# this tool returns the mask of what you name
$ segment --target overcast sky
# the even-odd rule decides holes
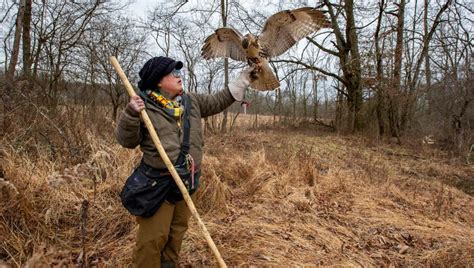
[[[130,4],[125,12],[125,13],[131,17],[137,17],[146,18],[146,13],[160,2],[161,1],[153,0],[132,0]]]

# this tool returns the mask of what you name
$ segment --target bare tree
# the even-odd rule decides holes
[[[391,81],[392,86],[388,92],[387,98],[388,104],[388,114],[390,130],[392,136],[397,138],[400,144],[400,126],[399,115],[400,107],[401,78],[403,50],[404,43],[405,19],[405,8],[406,4],[405,0],[401,0],[399,4],[397,4],[398,8],[398,12],[394,14],[397,18],[396,33],[396,43],[394,55],[394,60],[393,75]]]
[[[15,72],[19,54],[20,50],[20,43],[21,35],[23,28],[23,18],[25,9],[26,1],[27,0],[21,0],[18,9],[16,18],[15,29],[15,33],[12,52],[11,51],[10,61],[8,67],[6,71],[6,79],[11,83],[13,80]]]
[[[32,21],[34,42],[32,64],[33,71],[31,76],[41,88],[41,97],[53,107],[58,103],[58,99],[61,88],[60,84],[62,80],[66,79],[65,72],[72,63],[71,58],[74,57],[75,49],[86,31],[90,31],[89,24],[92,18],[100,12],[111,11],[112,6],[100,1],[96,1],[89,3],[79,3],[66,1],[64,2],[43,2],[39,4],[35,4],[32,9]]]
[[[438,11],[428,32],[428,10],[429,6],[426,0],[423,5],[423,32],[418,29],[421,21],[417,11],[419,6],[416,0],[413,4],[414,11],[412,15],[411,28],[404,27],[407,19],[406,8],[407,3],[403,0],[391,7],[386,1],[380,0],[374,38],[376,74],[375,78],[376,100],[376,112],[378,123],[378,133],[382,136],[387,133],[401,142],[401,138],[409,126],[419,95],[420,76],[421,68],[425,65],[425,82],[431,86],[431,74],[429,62],[425,61],[432,37],[435,32],[442,14],[450,4],[449,0]],[[390,19],[395,16],[395,23]],[[395,45],[391,44],[393,40]],[[393,37],[395,33],[395,41]]]
[[[400,127],[401,127],[402,131],[406,130],[414,114],[414,108],[416,103],[417,97],[416,90],[419,84],[419,78],[424,60],[427,55],[428,51],[429,45],[438,27],[442,20],[442,16],[452,3],[452,0],[448,0],[441,7],[438,11],[436,15],[428,33],[423,38],[423,42],[421,45],[421,51],[412,70],[413,74],[408,76],[407,83],[407,88],[406,101],[402,111]]]
[[[109,62],[109,56],[115,56],[119,60],[122,67],[128,78],[132,81],[136,81],[139,66],[138,63],[144,59],[145,33],[137,30],[137,28],[130,19],[122,17],[104,15],[93,19],[93,28],[85,34],[79,44],[82,49],[81,54],[83,61],[80,68],[86,73],[90,75],[90,81],[93,91],[98,90],[104,93],[108,98],[112,107],[112,117],[115,121],[117,117],[118,109],[127,101],[126,95],[119,78]]]
[[[362,95],[362,76],[357,29],[355,24],[354,11],[355,13],[353,0],[347,0],[343,1],[343,5],[337,4],[324,0],[324,3],[327,8],[333,30],[335,41],[334,45],[336,50],[330,49],[320,44],[312,38],[306,38],[318,48],[326,53],[335,57],[339,60],[339,65],[343,75],[336,73],[299,60],[274,60],[274,62],[282,62],[296,64],[300,65],[307,69],[317,71],[327,76],[335,79],[343,85],[343,87],[337,87],[341,92],[342,96],[346,98],[349,112],[346,121],[346,128],[351,132],[355,132],[362,129],[362,117],[361,110],[363,102]]]
[[[221,12],[222,26],[225,27],[227,26],[227,22],[229,9],[228,1],[226,0],[221,0]],[[224,84],[226,88],[228,87],[229,77],[229,62],[228,58],[224,58]],[[221,124],[221,132],[226,132],[227,122],[228,113],[228,109],[226,108],[223,112],[223,118]]]
[[[340,65],[343,73],[343,78],[339,80],[343,83],[347,90],[347,99],[349,107],[348,129],[353,132],[361,130],[362,128],[361,110],[362,106],[361,71],[361,64],[359,50],[358,36],[356,31],[354,11],[354,4],[352,0],[344,0],[343,11],[336,5],[331,3],[327,0],[324,0],[328,10],[336,38],[336,47],[338,51],[337,55],[340,61]],[[343,34],[339,23],[337,20],[340,13],[344,11],[345,23],[345,35]]]
[[[380,43],[381,39],[381,33],[380,35],[382,24],[383,16],[386,6],[386,2],[383,0],[381,0],[379,4],[379,10],[377,18],[377,24],[376,29],[374,34],[375,44],[375,57],[376,73],[376,112],[378,124],[378,131],[380,136],[384,136],[386,129],[385,109],[386,101],[386,89],[387,87],[386,80],[383,73],[383,64],[382,60],[383,54],[383,45],[382,48]]]
[[[30,79],[32,62],[31,57],[31,27],[32,5],[32,0],[25,0],[24,14],[22,36],[22,41],[23,63],[23,73],[27,79]]]
[[[444,141],[445,146],[459,152],[469,149],[473,137],[474,109],[474,92],[472,88],[473,79],[472,58],[474,45],[472,39],[472,24],[470,18],[473,13],[461,4],[451,6],[446,12],[446,19],[441,22],[431,41],[431,46],[437,48],[430,53],[430,61],[433,65],[432,71],[435,75],[430,89],[423,94],[419,93],[415,98],[428,100],[428,109],[422,110],[427,112],[426,123],[431,125],[430,131]],[[415,114],[420,117],[423,115]]]

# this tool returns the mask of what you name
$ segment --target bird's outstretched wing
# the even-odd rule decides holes
[[[291,10],[285,10],[277,13],[268,18],[263,28],[259,41],[262,47],[269,57],[273,57],[281,55],[290,48],[297,42],[306,36],[322,28],[326,28],[331,26],[331,24],[325,16],[323,12],[314,8],[308,7]]]
[[[221,57],[229,57],[235,60],[242,61],[246,61],[246,53],[242,45],[242,40],[243,36],[237,31],[231,28],[222,27],[218,29],[212,34],[204,40],[204,45],[201,50],[202,56],[206,59]]]

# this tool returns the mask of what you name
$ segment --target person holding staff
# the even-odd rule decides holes
[[[184,93],[181,75],[183,63],[168,57],[159,56],[149,59],[140,70],[139,75],[140,79],[138,86],[140,91],[138,95],[132,97],[120,116],[115,132],[118,143],[127,148],[134,148],[139,146],[144,155],[139,165],[128,180],[122,192],[122,203],[133,215],[137,215],[137,221],[139,225],[133,257],[133,263],[135,267],[177,267],[183,237],[188,227],[188,221],[191,214],[182,196],[154,145],[148,132],[139,116],[141,110],[145,108],[168,156],[175,165],[177,171],[184,170],[180,176],[192,197],[198,187],[201,170],[203,140],[201,118],[216,114],[227,108],[235,101],[242,101],[245,91],[250,83],[250,69],[246,69],[224,89],[214,94]],[[129,192],[133,192],[141,181],[146,181],[146,185],[152,193],[144,199],[136,199],[124,198]],[[134,194],[141,191],[137,190]]]

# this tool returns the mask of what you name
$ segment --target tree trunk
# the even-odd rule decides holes
[[[334,123],[335,128],[338,133],[341,132],[343,123],[342,121],[344,113],[344,109],[343,105],[344,105],[343,95],[341,91],[339,89],[337,92],[336,108],[335,121],[335,125]]]
[[[389,99],[389,123],[390,131],[392,136],[397,138],[398,142],[400,142],[400,105],[402,101],[401,96],[401,72],[403,51],[404,29],[404,21],[405,7],[406,3],[405,0],[400,0],[399,7],[397,17],[397,29],[396,44],[394,56],[394,67],[392,81],[393,86],[390,90]]]
[[[306,121],[307,119],[307,111],[308,113],[307,100],[306,91],[305,87],[302,88],[303,94],[302,98],[303,110],[303,121]]]
[[[12,51],[8,68],[6,72],[6,78],[10,83],[13,82],[15,72],[18,59],[20,43],[21,34],[23,29],[23,19],[25,8],[26,0],[21,0],[18,9],[16,20],[14,41]]]
[[[259,106],[260,108],[259,103],[258,92],[256,91],[254,91],[254,107],[255,115],[253,124],[253,128],[257,129],[258,127],[258,122]]]
[[[379,14],[378,14],[376,30],[374,35],[375,41],[376,67],[376,84],[377,88],[376,95],[376,112],[378,124],[379,137],[384,137],[386,127],[385,116],[385,83],[383,83],[384,75],[383,77],[382,55],[382,51],[380,47],[380,32],[382,19],[385,7],[385,1],[381,0],[379,4]]]
[[[425,61],[425,70],[426,88],[425,92],[426,92],[428,100],[428,114],[430,114],[433,107],[432,106],[432,98],[430,93],[431,85],[431,74],[430,59],[429,55],[427,55]],[[424,0],[424,13],[423,20],[424,32],[424,36],[428,36],[428,14],[429,0]]]
[[[227,26],[227,17],[228,5],[227,0],[221,0],[221,15],[223,24],[223,28]],[[229,76],[229,69],[228,58],[224,58],[224,84],[226,89],[228,88]],[[223,118],[222,120],[220,129],[222,133],[226,132],[228,112],[228,111],[227,107],[223,112]]]
[[[23,51],[23,73],[25,77],[29,79],[31,75],[31,67],[32,63],[31,54],[31,37],[30,33],[31,29],[31,24],[32,0],[26,0],[24,12],[23,23],[22,39]]]
[[[362,129],[361,109],[363,104],[361,86],[361,67],[360,56],[358,46],[358,39],[355,24],[353,0],[345,0],[344,9],[346,21],[345,36],[342,33],[337,21],[337,15],[334,9],[335,5],[326,0],[324,0],[331,18],[331,22],[336,36],[336,46],[338,51],[337,55],[339,58],[343,76],[343,80],[342,81],[347,91],[347,105],[349,110],[347,122],[348,130],[353,133]]]
[[[317,122],[318,118],[318,95],[317,91],[318,79],[315,73],[313,71],[312,73],[313,77],[312,86],[313,99],[312,100],[313,110],[313,114],[312,112],[314,122]]]
[[[425,61],[425,71],[426,85],[428,89],[431,87],[431,72],[429,55],[427,55]],[[429,0],[425,0],[424,3],[424,17],[423,21],[424,29],[424,36],[428,36],[428,16],[429,4]]]
[[[362,130],[362,125],[361,110],[363,101],[362,97],[361,82],[361,67],[360,56],[358,46],[358,40],[355,23],[353,1],[351,0],[345,0],[345,10],[347,18],[346,34],[351,55],[349,65],[350,70],[347,74],[347,78],[350,83],[350,88],[348,88],[349,94],[351,97],[351,103],[349,103],[350,108],[351,108],[350,112],[353,117],[353,122],[351,122],[352,128],[350,129],[352,132],[356,132]]]
[[[276,110],[278,115],[278,122],[281,122],[282,120],[283,113],[282,98],[281,90],[279,87],[277,90],[276,106]]]
[[[227,128],[228,114],[228,108],[226,108],[223,112],[223,118],[222,120],[220,129],[221,133],[225,133]],[[225,88],[228,89],[228,85],[229,79],[228,75],[229,71],[228,64],[228,58],[225,58],[224,61],[224,80]]]

